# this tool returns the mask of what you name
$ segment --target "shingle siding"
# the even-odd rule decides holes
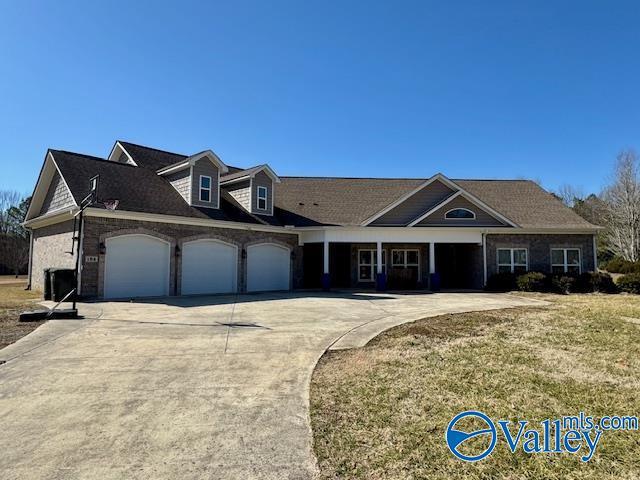
[[[497,248],[527,248],[528,252],[529,271],[551,272],[551,262],[550,253],[552,248],[579,248],[581,252],[581,264],[582,272],[593,271],[595,267],[593,245],[593,235],[587,234],[555,234],[551,235],[543,234],[491,234],[486,237],[487,272],[489,276],[497,272]]]
[[[64,207],[70,206],[74,204],[71,194],[66,186],[59,173],[56,172],[52,179],[48,190],[39,213],[40,216]]]
[[[374,221],[370,225],[398,225],[402,226],[406,225],[428,211],[446,198],[455,192],[437,179],[431,183]]]
[[[176,190],[184,199],[188,203],[190,199],[191,185],[190,168],[185,169],[177,172],[166,176],[167,179]]]
[[[176,256],[175,245],[181,246],[182,240],[200,236],[219,239],[238,246],[241,252],[247,245],[264,242],[276,242],[287,246],[293,251],[292,270],[292,288],[299,288],[302,284],[302,249],[298,244],[298,235],[290,234],[207,227],[94,217],[87,217],[85,221],[83,249],[82,295],[89,297],[102,297],[104,285],[104,266],[106,254],[100,252],[100,243],[110,236],[136,232],[157,235],[171,243],[171,282],[170,291],[172,295],[179,292],[181,264],[181,256]],[[246,258],[239,254],[238,283],[238,292],[246,292]],[[85,263],[87,255],[99,257],[98,263]]]
[[[498,220],[488,213],[461,196],[459,196],[448,203],[415,225],[418,226],[503,226],[502,222]],[[445,219],[445,215],[450,209],[463,208],[473,211],[476,215],[475,219]]]
[[[208,158],[202,158],[193,165],[192,170],[192,181],[191,204],[195,206],[218,208],[218,190],[219,186],[218,175],[218,167],[211,162]],[[199,197],[200,177],[203,175],[211,178],[211,188],[210,201],[208,202],[200,201]]]
[[[248,211],[250,211],[250,203],[251,195],[250,184],[250,180],[246,180],[241,182],[236,183],[223,187],[240,205]]]

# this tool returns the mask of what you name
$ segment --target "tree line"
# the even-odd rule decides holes
[[[579,215],[591,223],[603,227],[598,236],[598,256],[601,262],[610,260],[615,257],[630,262],[640,262],[640,161],[635,151],[631,150],[626,150],[619,153],[616,159],[614,169],[608,183],[599,194],[590,194],[586,196],[578,188],[566,184],[560,187],[555,195]]]
[[[24,221],[30,201],[30,197],[25,197],[17,192],[2,190],[0,193],[0,274],[10,274],[17,275],[27,273],[29,256],[29,233],[22,224]]]

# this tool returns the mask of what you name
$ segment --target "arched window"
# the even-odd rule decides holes
[[[455,208],[450,210],[445,213],[445,219],[461,220],[459,219],[465,220],[469,220],[477,218],[474,212],[465,208]]]

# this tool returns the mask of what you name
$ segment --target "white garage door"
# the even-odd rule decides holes
[[[288,290],[290,287],[290,251],[286,248],[273,244],[259,244],[247,247],[247,290],[251,292],[262,291]]]
[[[155,296],[164,296],[169,294],[169,278],[170,244],[164,241],[147,235],[140,235],[136,234],[110,238],[106,240],[106,252],[104,294],[104,298],[121,298]]]
[[[181,294],[192,294],[231,293],[236,291],[237,279],[237,248],[232,245],[213,240],[199,240],[184,244],[182,250],[182,275]]]

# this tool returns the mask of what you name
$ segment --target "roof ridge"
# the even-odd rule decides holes
[[[327,176],[284,176],[278,175],[279,178],[289,178],[312,179],[325,179],[329,180],[334,179],[357,180],[407,180],[426,181],[430,178],[414,177],[349,177]]]
[[[97,161],[101,162],[105,162],[110,165],[119,165],[133,168],[137,168],[135,166],[130,164],[113,161],[103,158],[86,154],[64,150],[56,149],[49,149],[49,151],[55,154],[56,152],[60,153],[74,156],[81,157],[87,160]]]
[[[190,157],[192,155],[188,155],[184,154],[161,149],[135,143],[122,140],[117,140],[118,143],[131,145],[137,147],[144,148],[146,149],[178,156],[182,156],[186,158]],[[202,152],[198,152],[195,154],[204,152],[209,150],[204,150]]]

